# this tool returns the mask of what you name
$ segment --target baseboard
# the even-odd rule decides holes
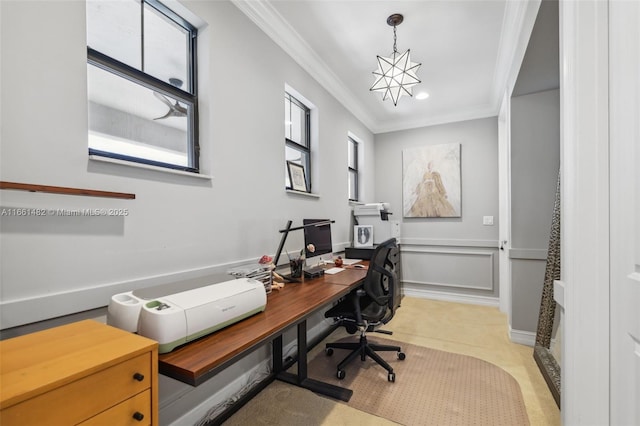
[[[495,297],[462,294],[447,292],[435,291],[424,289],[409,289],[405,287],[403,290],[403,294],[407,296],[428,299],[471,304],[495,307],[499,307],[499,298]]]
[[[511,342],[528,346],[532,347],[535,345],[536,333],[528,331],[516,330],[512,329],[509,325],[509,335]]]

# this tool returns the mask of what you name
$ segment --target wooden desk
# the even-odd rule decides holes
[[[282,290],[269,293],[265,311],[176,349],[170,353],[159,355],[159,373],[196,386],[212,377],[267,341],[273,340],[273,373],[276,378],[346,401],[350,398],[352,391],[312,380],[307,377],[307,365],[306,318],[321,308],[344,296],[361,283],[366,275],[366,269],[351,268],[334,275],[327,274],[315,279],[306,279],[301,283],[288,283]],[[282,334],[288,327],[298,325],[298,375],[293,375],[284,371],[282,356]]]

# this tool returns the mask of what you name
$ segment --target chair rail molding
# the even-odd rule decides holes
[[[426,238],[409,238],[403,237],[401,240],[401,250],[408,250],[408,246],[441,246],[464,247],[477,247],[492,248],[499,249],[499,244],[498,240],[487,240],[465,239],[448,239]]]
[[[166,273],[119,282],[113,282],[91,288],[77,289],[52,294],[48,294],[15,300],[0,301],[0,330],[24,325],[90,310],[104,307],[114,294],[159,285],[189,280],[216,274],[225,274],[229,269],[255,261],[255,259],[245,259],[240,261],[211,265],[203,267]],[[229,274],[229,279],[234,278]]]

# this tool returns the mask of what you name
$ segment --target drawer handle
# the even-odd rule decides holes
[[[133,415],[133,418],[138,421],[142,421],[144,418],[144,414],[143,414],[139,412],[135,412]]]
[[[133,379],[135,379],[137,381],[142,382],[144,379],[144,375],[140,373],[136,373],[133,375]]]

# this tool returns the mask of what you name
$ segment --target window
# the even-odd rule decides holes
[[[358,143],[350,137],[348,137],[348,196],[350,201],[359,201],[358,160]]]
[[[310,109],[286,91],[285,94],[285,164],[289,161],[302,165],[304,169],[307,185],[307,192],[311,192],[310,167],[311,162],[310,123]],[[285,186],[288,190],[292,188],[288,172],[285,168]]]
[[[88,142],[89,154],[193,172],[198,172],[199,166],[196,61],[196,45],[197,29],[172,11],[156,0],[127,0],[121,1],[87,0],[87,56],[89,129]]]

